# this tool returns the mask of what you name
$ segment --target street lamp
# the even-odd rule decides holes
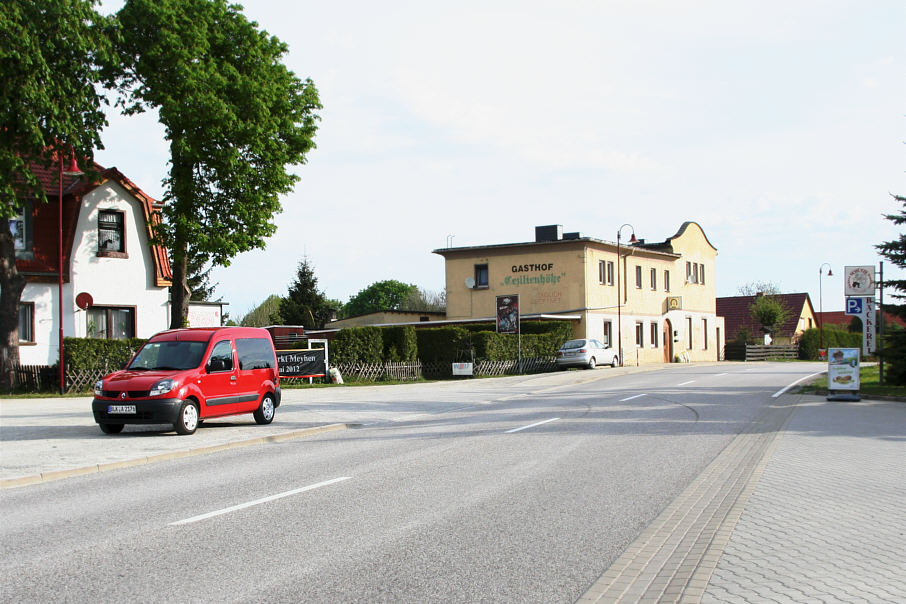
[[[78,167],[75,157],[71,158],[69,166],[64,169],[64,159],[62,154],[58,152],[59,174],[59,181],[58,200],[59,204],[58,221],[58,308],[59,334],[59,386],[61,395],[65,393],[64,351],[63,310],[63,176],[77,176],[83,173]]]
[[[827,276],[833,276],[833,274],[829,263],[825,262],[819,268],[819,349],[824,349],[823,332],[823,291],[822,286],[823,270],[826,265],[828,269]]]
[[[621,297],[620,256],[620,250],[621,232],[624,227],[629,226],[632,232],[631,234],[630,243],[638,243],[634,232],[634,228],[631,224],[625,223],[618,228],[617,235],[617,278],[618,298],[617,302],[618,318],[618,351],[619,363],[621,367],[624,365],[622,344],[621,331],[621,307],[623,302]]]

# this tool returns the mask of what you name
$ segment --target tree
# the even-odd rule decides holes
[[[889,370],[886,374],[886,378],[893,384],[906,385],[906,330],[892,330],[885,334],[884,347],[885,364]],[[875,246],[881,255],[900,268],[906,268],[906,233],[900,233],[899,237],[895,240],[883,242]],[[895,195],[891,195],[902,207],[898,214],[888,214],[884,217],[897,225],[901,226],[906,223],[906,197]],[[899,293],[892,294],[893,298],[902,301],[906,300],[906,280],[895,280],[885,280],[884,285],[892,288]],[[879,310],[906,318],[906,304],[886,304]]]
[[[763,281],[753,281],[738,287],[737,292],[739,296],[755,296],[759,294],[763,294],[771,296],[780,294],[781,290],[779,286],[771,282]]]
[[[790,312],[780,299],[773,296],[765,295],[757,296],[750,307],[750,313],[754,320],[758,322],[766,333],[773,333],[775,329],[784,324],[789,317]]]
[[[92,166],[93,150],[102,147],[99,134],[106,122],[102,108],[104,101],[97,84],[102,81],[101,70],[111,62],[110,46],[104,33],[105,19],[94,10],[94,0],[5,0],[0,15],[0,80],[0,187],[0,391],[14,388],[14,369],[18,362],[18,311],[25,280],[15,267],[15,243],[11,235],[9,219],[17,215],[26,199],[44,203],[46,195],[31,167],[38,165],[48,168],[63,158],[76,157],[84,170]]]
[[[208,301],[212,299],[217,283],[211,283],[210,277],[210,273],[213,267],[207,263],[203,256],[193,252],[191,245],[187,253],[186,266],[186,282],[190,292],[190,299],[197,301]],[[171,289],[171,299],[172,297],[172,287]]]
[[[444,312],[446,309],[446,302],[445,291],[435,292],[418,288],[412,290],[402,305],[401,309],[413,311],[432,312]]]
[[[344,305],[342,311],[345,318],[385,310],[399,310],[404,309],[404,304],[412,294],[418,292],[417,286],[400,282],[395,280],[386,280],[376,282],[360,291]]]
[[[218,0],[128,0],[118,14],[119,46],[124,67],[120,103],[128,115],[156,107],[170,147],[170,171],[165,181],[163,221],[155,237],[170,250],[173,260],[173,328],[183,324],[188,310],[187,286],[189,243],[203,261],[226,267],[237,253],[264,246],[265,240],[277,229],[272,219],[281,209],[279,196],[291,191],[299,176],[288,171],[288,166],[305,163],[305,156],[312,148],[320,102],[313,82],[299,79],[281,63],[288,46],[276,38],[265,33],[241,14],[241,7]]]
[[[298,265],[296,278],[289,289],[288,296],[281,300],[279,314],[282,323],[286,325],[303,325],[312,328],[321,328],[330,320],[332,312],[337,309],[337,302],[327,299],[323,293],[317,289],[317,279],[314,274],[314,270],[306,257]]]
[[[253,327],[264,327],[280,323],[279,308],[282,299],[276,295],[271,295],[255,308],[250,311],[240,322],[240,326]]]

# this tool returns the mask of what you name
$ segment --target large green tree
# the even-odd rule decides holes
[[[94,149],[102,148],[99,133],[105,124],[102,90],[98,87],[103,67],[114,68],[104,28],[106,20],[94,10],[94,0],[4,0],[0,9],[0,156],[0,391],[14,387],[14,368],[18,363],[18,308],[25,281],[15,266],[15,244],[11,235],[9,220],[20,212],[24,201],[45,202],[45,194],[32,170],[35,165],[50,167],[63,158],[76,157],[84,170],[90,167]]]
[[[265,327],[280,323],[279,310],[282,299],[278,296],[274,294],[267,298],[243,317],[240,322],[240,326],[253,327]]]
[[[338,303],[327,298],[317,287],[318,282],[313,268],[306,257],[298,264],[296,278],[290,286],[287,297],[283,298],[280,303],[279,314],[282,323],[286,325],[301,325],[311,328],[321,328],[330,320],[332,312],[337,310]]]
[[[766,333],[773,333],[786,322],[790,315],[790,311],[784,304],[780,298],[770,295],[758,295],[750,306],[750,313],[754,320],[758,322]]]
[[[240,252],[265,246],[265,239],[275,232],[274,215],[281,211],[280,195],[290,192],[298,178],[288,167],[304,163],[316,132],[317,110],[321,107],[314,83],[301,80],[282,63],[288,46],[245,18],[240,7],[221,0],[127,0],[119,14],[119,46],[125,71],[121,89],[127,94],[121,101],[127,114],[157,108],[170,148],[170,169],[165,181],[163,220],[156,237],[169,248],[173,262],[173,328],[183,324],[188,311],[187,264],[189,242],[200,258],[225,267]]]
[[[886,365],[889,369],[885,377],[891,384],[906,384],[906,330],[898,330],[894,329],[887,332],[884,342],[884,354]],[[901,232],[897,239],[881,243],[875,246],[881,255],[901,269],[906,268],[906,233]],[[892,288],[898,293],[892,294],[893,298],[899,300],[901,304],[894,304],[886,303],[881,310],[906,318],[906,284],[906,280],[900,279],[893,279],[884,281],[884,286]],[[885,215],[886,219],[899,226],[906,224],[906,196],[891,195],[895,201],[901,205],[899,212]]]
[[[342,307],[343,317],[351,317],[384,310],[398,310],[405,309],[405,302],[418,293],[418,286],[411,284],[407,284],[394,280],[385,280],[376,282],[361,290]]]

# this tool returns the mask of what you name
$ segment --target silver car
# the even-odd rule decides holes
[[[568,341],[561,346],[557,353],[556,362],[558,367],[562,369],[575,366],[592,369],[598,364],[610,364],[613,368],[619,365],[618,353],[610,347],[595,339],[576,339]]]

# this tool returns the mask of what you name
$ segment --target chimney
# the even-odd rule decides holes
[[[549,225],[545,226],[535,226],[535,242],[542,242],[557,241],[562,239],[562,225]]]

